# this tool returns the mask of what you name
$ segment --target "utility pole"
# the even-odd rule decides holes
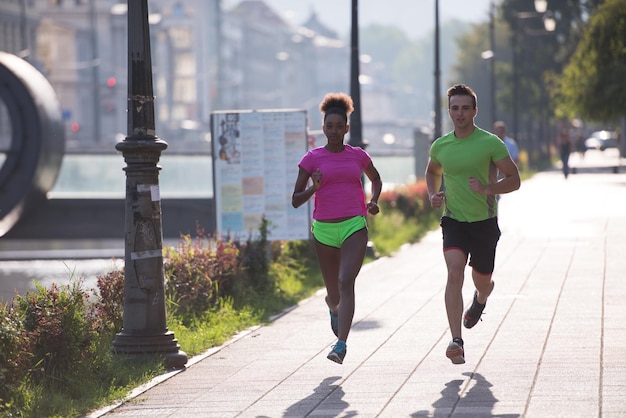
[[[101,110],[100,79],[100,64],[98,48],[97,26],[96,9],[96,0],[90,0],[89,7],[89,14],[91,30],[90,36],[92,57],[91,64],[92,71],[93,95],[94,136],[94,140],[99,143],[102,139],[101,120]]]
[[[162,226],[160,194],[158,176],[160,169],[158,162],[162,151],[168,147],[167,143],[156,136],[155,127],[154,101],[147,0],[128,0],[128,137],[116,144],[116,149],[122,152],[126,163],[125,234],[125,266],[123,328],[116,336],[112,344],[112,352],[119,355],[136,356],[158,355],[163,357],[167,368],[182,368],[187,362],[187,355],[181,351],[172,331],[168,331],[166,325],[162,244]]]
[[[30,54],[28,38],[28,26],[26,4],[26,0],[20,0],[20,50],[18,54],[23,60],[30,61]]]

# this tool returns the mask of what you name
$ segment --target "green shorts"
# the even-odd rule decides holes
[[[362,229],[367,228],[366,220],[364,216],[356,216],[341,222],[333,223],[314,220],[311,228],[314,238],[319,242],[325,245],[333,247],[340,248],[345,240],[354,233]]]

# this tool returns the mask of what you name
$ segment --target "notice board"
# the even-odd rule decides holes
[[[305,110],[251,110],[247,111],[220,111],[211,113],[211,120],[214,192],[217,233],[224,237],[228,236],[244,240],[249,237],[258,238],[263,216],[269,222],[268,239],[273,241],[309,239],[310,223],[310,209],[308,205],[296,209],[291,206],[291,197],[298,171],[298,163],[307,150],[307,116]]]

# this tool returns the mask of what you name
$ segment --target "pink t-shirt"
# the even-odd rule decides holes
[[[362,148],[345,145],[345,149],[338,153],[329,152],[323,147],[316,148],[307,152],[297,165],[311,174],[319,168],[322,174],[322,179],[320,187],[315,194],[313,218],[317,220],[326,220],[363,215],[367,213],[365,202],[365,197],[361,181],[362,171],[372,162],[370,157]]]

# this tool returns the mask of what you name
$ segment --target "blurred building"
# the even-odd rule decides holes
[[[309,22],[314,28],[291,27],[262,1],[243,1],[231,10],[223,10],[219,0],[150,0],[149,9],[157,133],[175,147],[179,143],[207,142],[210,114],[214,110],[238,109],[305,108],[313,115],[317,115],[317,105],[324,92],[343,90],[349,85],[348,48],[340,40],[326,37],[333,32],[313,20]],[[43,72],[55,89],[62,104],[69,149],[108,149],[126,135],[127,73],[127,2],[117,0],[0,0],[0,49],[26,58]],[[315,29],[321,30],[324,34],[316,34]]]
[[[0,50],[14,54],[23,58],[27,58],[36,51],[28,49],[34,47],[29,44],[34,37],[38,23],[28,12],[28,8],[32,7],[35,0],[0,0]]]
[[[26,12],[27,5],[31,3],[24,0],[0,0],[0,50],[28,59],[30,54],[36,51],[29,51],[29,39],[33,39],[36,30],[37,22],[28,16]],[[9,148],[11,140],[11,127],[6,106],[2,100],[0,100],[0,150],[5,151]]]
[[[226,11],[219,0],[149,0],[149,10],[157,134],[168,142],[171,150],[209,150],[210,114],[215,110],[294,108],[307,110],[312,130],[322,127],[318,105],[325,92],[350,91],[350,47],[334,31],[323,24],[313,11],[307,21],[296,27],[289,24],[261,0],[244,0]],[[25,57],[43,72],[55,89],[62,105],[69,151],[113,151],[113,145],[127,135],[127,0],[0,0],[0,49]],[[415,124],[396,120],[391,86],[376,64],[364,59],[361,66],[363,133],[371,152],[406,152],[412,147]]]

